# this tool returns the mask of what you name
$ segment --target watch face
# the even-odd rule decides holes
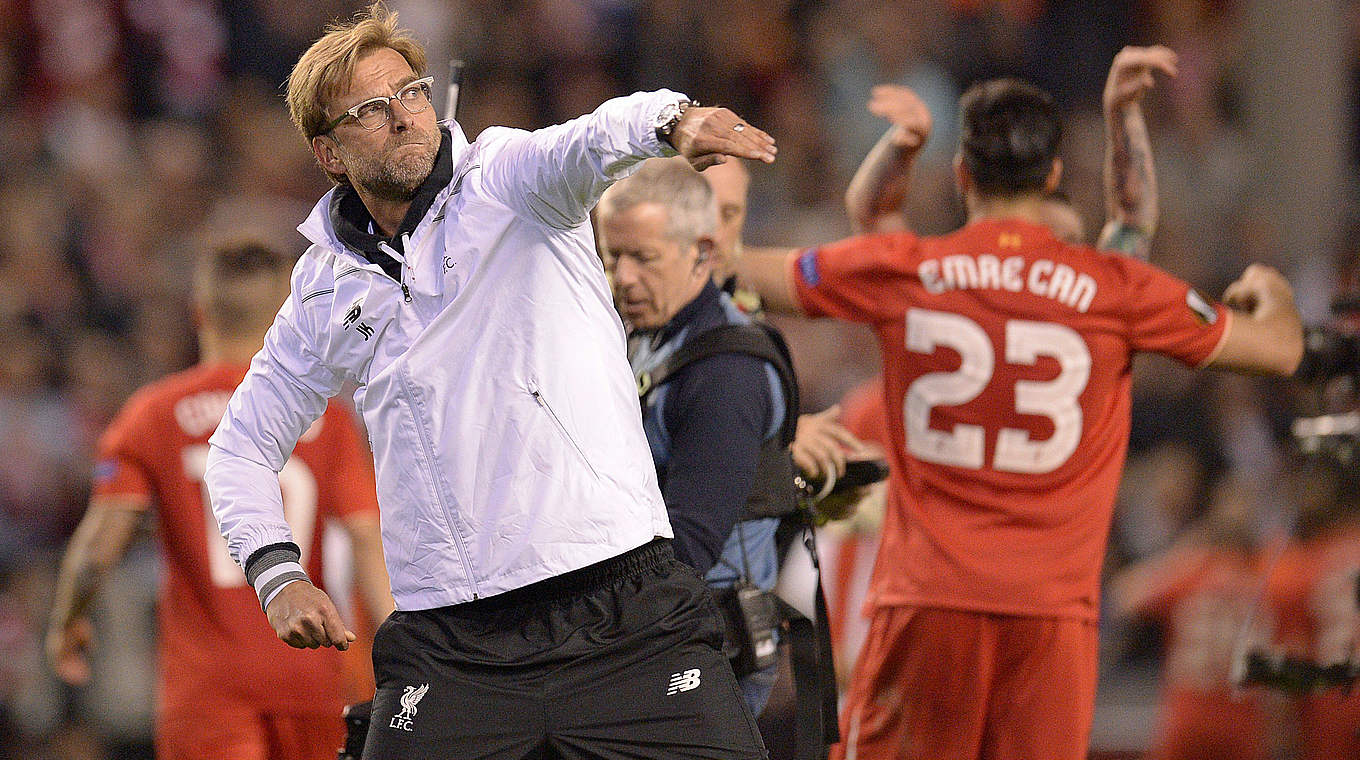
[[[662,134],[669,135],[676,125],[681,114],[680,107],[674,103],[665,105],[657,117],[656,127]]]

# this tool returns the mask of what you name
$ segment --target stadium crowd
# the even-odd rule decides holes
[[[245,227],[299,254],[305,243],[293,228],[327,185],[289,123],[279,90],[298,54],[330,19],[350,15],[360,4],[335,0],[0,0],[0,146],[0,558],[0,758],[149,758],[155,554],[149,542],[121,568],[101,602],[102,636],[90,689],[63,688],[43,663],[42,638],[60,552],[87,504],[95,440],[134,388],[194,362],[187,263],[210,231]],[[456,56],[467,62],[458,118],[470,138],[491,124],[532,128],[569,119],[620,93],[667,86],[734,109],[779,139],[779,160],[752,168],[748,241],[775,245],[835,239],[851,233],[841,197],[851,174],[885,127],[863,108],[871,86],[888,81],[911,86],[935,114],[935,132],[917,162],[907,216],[913,229],[930,235],[959,227],[964,209],[953,187],[954,107],[968,83],[997,74],[1020,74],[1053,93],[1066,115],[1064,188],[1099,188],[1103,150],[1100,92],[1110,59],[1124,44],[1158,42],[1179,51],[1181,72],[1149,102],[1162,209],[1151,261],[1216,297],[1250,261],[1270,262],[1290,275],[1280,218],[1265,187],[1272,169],[1253,159],[1244,109],[1245,0],[824,0],[750,0],[697,4],[667,0],[392,0],[406,27],[448,32],[427,40],[441,110],[444,60]],[[1124,573],[1188,544],[1252,551],[1295,527],[1289,475],[1305,472],[1288,453],[1288,422],[1309,398],[1290,383],[1194,374],[1165,360],[1143,357],[1136,366],[1132,441],[1106,568],[1120,592],[1107,594],[1094,747],[1136,752],[1151,746],[1160,662],[1178,638],[1150,624],[1167,608],[1152,575]],[[795,355],[806,410],[827,408],[877,374],[872,334],[854,326],[779,319]],[[1353,285],[1354,247],[1312,253],[1333,258],[1336,290],[1302,295],[1323,303]],[[1104,216],[1100,196],[1071,197],[1091,231]],[[1293,752],[1291,728],[1268,728],[1281,753]],[[1334,215],[1340,228],[1360,218],[1354,198]],[[1360,47],[1360,4],[1353,4],[1352,42]],[[841,598],[843,628],[854,627],[855,609]],[[874,520],[866,515],[854,524],[872,534]],[[835,554],[850,527],[829,541]],[[1308,562],[1295,552],[1281,566]]]

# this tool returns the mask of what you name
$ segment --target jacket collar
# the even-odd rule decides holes
[[[652,346],[658,347],[671,341],[689,326],[699,324],[699,332],[711,326],[712,317],[705,319],[706,315],[721,314],[721,290],[710,280],[692,300],[679,310],[666,325],[648,334]]]
[[[332,226],[338,238],[348,247],[363,255],[369,262],[377,264],[391,277],[400,281],[400,263],[379,248],[379,244],[385,242],[400,252],[405,253],[402,238],[409,235],[424,217],[440,191],[452,181],[453,169],[450,134],[441,127],[441,139],[433,168],[416,192],[406,214],[390,239],[368,232],[372,225],[372,218],[355,189],[347,184],[338,186],[331,197],[329,210]]]
[[[382,266],[385,272],[399,280],[399,264],[377,246],[382,241],[402,251],[403,237],[415,229],[443,190],[448,187],[453,177],[455,164],[466,160],[469,142],[457,122],[449,121],[441,124],[441,142],[432,171],[417,191],[410,207],[392,240],[368,233],[371,217],[353,189],[347,185],[334,187],[319,200],[307,218],[297,229],[302,235],[313,243],[338,251],[347,250],[374,264]]]

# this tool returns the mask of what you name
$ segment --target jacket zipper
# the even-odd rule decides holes
[[[568,442],[575,451],[582,462],[598,481],[600,476],[577,442],[568,431],[539,389],[536,383],[531,381],[528,385],[528,390],[540,407],[544,409],[561,436]]]
[[[403,299],[408,304],[412,302],[412,297],[406,279],[406,275],[408,267],[405,256],[399,253],[384,241],[379,243],[379,248],[385,253],[398,262],[400,266],[399,272],[400,276],[399,282],[403,295]],[[410,239],[409,232],[404,237],[404,247],[409,251]]]
[[[479,598],[478,585],[468,558],[468,553],[463,541],[455,525],[455,517],[450,511],[445,497],[433,472],[433,447],[422,419],[417,417],[415,424],[421,445],[427,476],[440,506],[444,513],[450,534],[456,545],[474,600]],[[418,408],[414,394],[401,367],[396,373],[400,381],[403,394],[411,408],[413,416]]]

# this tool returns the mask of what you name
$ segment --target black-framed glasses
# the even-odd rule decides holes
[[[390,121],[392,114],[391,101],[398,101],[409,114],[418,114],[430,107],[434,77],[425,77],[413,81],[405,85],[394,94],[389,96],[377,96],[354,105],[324,127],[320,134],[329,133],[348,118],[354,118],[361,127],[368,131],[374,131],[383,127]]]

